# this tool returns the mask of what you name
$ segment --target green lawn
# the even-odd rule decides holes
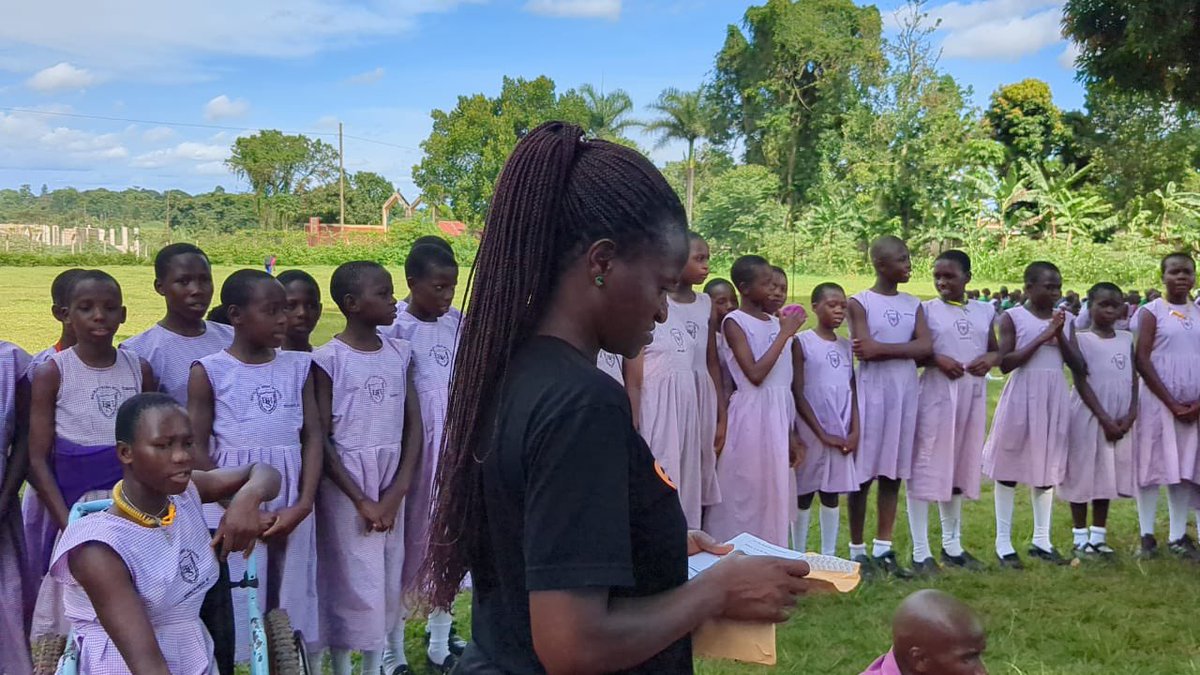
[[[917,588],[935,585],[964,599],[983,613],[989,630],[988,663],[993,673],[1200,673],[1200,623],[1195,619],[1200,597],[1200,568],[1168,559],[1140,563],[1131,557],[1138,538],[1134,505],[1128,501],[1113,505],[1108,538],[1121,555],[1115,565],[1087,564],[1077,567],[1049,568],[1032,563],[1025,572],[947,573],[935,581],[874,583],[845,596],[805,599],[792,620],[779,631],[780,673],[856,673],[889,647],[889,616],[903,597]],[[6,268],[0,271],[0,306],[6,316],[0,338],[14,341],[33,352],[55,340],[58,331],[48,315],[48,286],[56,268]],[[130,318],[118,337],[127,338],[160,318],[162,304],[151,288],[152,270],[147,267],[109,269],[123,284]],[[980,501],[964,506],[964,536],[968,547],[982,559],[992,558],[993,514],[990,485]],[[1022,555],[1033,530],[1027,490],[1019,490],[1013,538]],[[1056,504],[1053,534],[1057,547],[1070,548],[1070,518],[1065,503]],[[409,656],[417,672],[426,672],[419,624],[410,625]],[[762,672],[762,668],[723,663],[701,663],[699,672],[715,675]],[[329,306],[315,337],[319,344],[339,329],[335,308]],[[807,304],[808,293],[821,278],[797,277],[792,280],[792,296]],[[901,507],[895,543],[900,552],[910,551],[906,517]],[[842,279],[851,294],[871,284],[868,277]],[[931,282],[911,283],[907,290],[927,297],[934,293]],[[309,268],[318,280],[326,284],[332,268]],[[937,514],[931,511],[933,550],[938,551]],[[1165,495],[1158,526],[1161,542],[1166,530]],[[465,597],[459,611],[460,630],[468,630]],[[839,550],[844,553],[848,531],[844,522]],[[1001,383],[991,383],[993,404]],[[218,279],[231,272],[231,268],[217,270]],[[815,521],[810,542],[819,537]]]

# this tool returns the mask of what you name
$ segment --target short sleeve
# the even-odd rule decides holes
[[[634,433],[628,413],[614,404],[594,404],[575,409],[550,422],[534,442],[526,471],[525,532],[526,584],[529,591],[634,586],[635,580],[632,561],[630,511],[630,434]]]

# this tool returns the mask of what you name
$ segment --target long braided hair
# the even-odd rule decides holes
[[[433,518],[429,534],[429,551],[422,570],[423,595],[434,608],[450,606],[484,539],[481,470],[488,440],[484,437],[495,408],[496,399],[515,349],[537,331],[562,272],[599,239],[612,239],[619,257],[631,258],[686,233],[686,214],[677,195],[650,161],[632,149],[604,141],[584,140],[581,128],[562,122],[548,122],[531,131],[514,149],[498,179],[479,252],[468,282],[469,306],[461,327],[460,346],[451,383],[442,452],[435,483]]]

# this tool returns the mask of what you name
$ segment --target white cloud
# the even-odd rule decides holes
[[[39,71],[27,80],[27,84],[30,88],[43,92],[50,92],[62,90],[75,90],[84,89],[96,83],[97,78],[86,69],[79,68],[67,62],[61,62],[55,65]]]
[[[529,0],[524,7],[525,11],[540,15],[554,17],[616,20],[620,18],[622,7],[622,0]]]
[[[1058,63],[1066,70],[1076,71],[1076,61],[1080,55],[1080,49],[1077,43],[1070,41],[1066,46],[1058,58]]]
[[[240,117],[246,114],[249,109],[249,104],[243,99],[230,99],[227,95],[223,94],[210,100],[204,107],[204,116],[206,120],[211,121]]]
[[[70,170],[86,168],[128,157],[129,151],[122,142],[120,134],[112,133],[99,134],[63,126],[52,126],[53,117],[32,112],[17,112],[9,114],[0,112],[0,137],[5,140],[0,145],[0,166],[9,166],[32,170],[43,169],[57,169]],[[70,110],[62,106],[48,106],[38,110],[49,112],[65,112]]]
[[[370,85],[378,82],[385,76],[385,69],[382,67],[377,67],[374,69],[366,72],[360,73],[350,77],[346,80],[347,83],[357,85]]]
[[[142,136],[143,140],[152,143],[159,143],[172,137],[176,134],[173,129],[166,127],[155,127],[143,132]]]
[[[229,155],[229,146],[209,144],[188,141],[180,143],[173,147],[156,150],[139,155],[131,161],[131,165],[139,168],[156,169],[178,164],[191,163],[197,163],[197,168],[215,164],[223,166],[223,162]]]
[[[975,2],[952,2],[929,8],[931,18],[940,20],[939,32],[944,34],[943,53],[946,57],[1013,60],[1038,52],[1050,46],[1063,42],[1061,32],[1062,0],[982,0]]]

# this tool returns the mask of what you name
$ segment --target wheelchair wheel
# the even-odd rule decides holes
[[[264,624],[270,661],[270,675],[308,675],[310,671],[306,647],[301,632],[293,630],[287,612],[279,608],[267,614]]]
[[[64,635],[47,634],[40,636],[33,641],[31,647],[33,666],[33,675],[56,675],[59,661],[66,649],[67,639]]]

